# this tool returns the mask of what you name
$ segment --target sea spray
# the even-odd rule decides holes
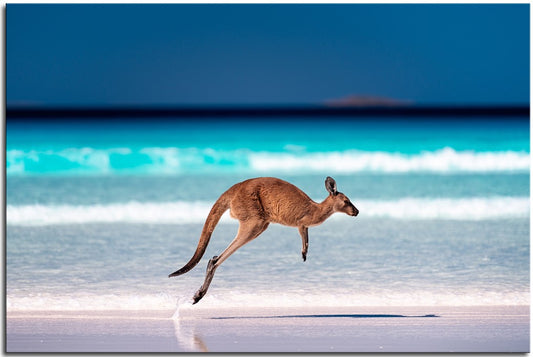
[[[177,320],[181,318],[181,311],[184,310],[188,310],[193,307],[192,302],[192,298],[191,298],[193,293],[191,292],[190,296],[184,295],[178,298],[177,301],[176,305],[176,309],[172,317],[172,319]]]

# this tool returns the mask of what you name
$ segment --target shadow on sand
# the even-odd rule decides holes
[[[281,319],[285,318],[289,319],[296,318],[353,318],[357,319],[374,318],[436,318],[440,316],[432,314],[424,315],[410,315],[388,314],[311,314],[305,315],[301,315],[288,315],[266,316],[237,316],[215,317],[211,317],[208,319],[215,320],[246,319]],[[205,352],[209,352],[208,347],[201,335],[196,330],[196,326],[185,323],[184,325],[180,319],[174,319],[175,335],[179,345],[186,351]]]
[[[381,314],[312,314],[308,315],[292,315],[270,316],[249,316],[227,317],[213,317],[210,319],[255,319],[278,318],[425,318],[440,317],[437,315],[432,314],[415,316],[409,315],[382,314]]]

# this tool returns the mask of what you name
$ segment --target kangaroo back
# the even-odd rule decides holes
[[[204,254],[213,232],[222,215],[230,207],[230,195],[229,190],[220,196],[211,209],[209,214],[205,222],[195,253],[187,264],[178,270],[169,275],[169,277],[178,276],[188,272],[198,264]]]

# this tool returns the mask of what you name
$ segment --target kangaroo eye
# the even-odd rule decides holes
[[[348,205],[351,203],[347,200],[346,200],[343,202],[347,205]]]

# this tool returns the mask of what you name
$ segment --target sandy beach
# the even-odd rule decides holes
[[[11,352],[188,352],[198,351],[221,352],[529,352],[529,306],[437,307],[277,308],[260,309],[256,308],[204,308],[187,304],[180,307],[179,311],[116,311],[8,312],[7,317],[6,351]]]

